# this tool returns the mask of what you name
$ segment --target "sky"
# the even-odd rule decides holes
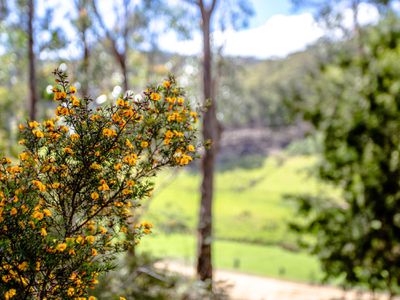
[[[217,30],[211,35],[214,46],[223,47],[223,54],[230,56],[238,56],[253,57],[261,59],[280,58],[305,49],[310,45],[314,43],[326,33],[316,22],[312,13],[309,9],[295,10],[290,0],[249,0],[252,4],[255,14],[250,18],[249,27],[238,31],[229,29],[222,33]],[[202,42],[200,32],[193,34],[192,40],[179,40],[174,32],[170,31],[162,35],[159,41],[160,48],[165,51],[188,55],[197,55],[201,53]],[[359,23],[366,24],[378,21],[379,15],[375,7],[362,3],[359,10]],[[110,3],[118,3],[107,0],[98,1],[100,11],[106,16],[105,21],[111,28],[116,18],[108,13],[112,8]],[[79,47],[71,43],[63,56],[68,57],[80,55]],[[352,28],[352,15],[350,10],[344,10],[346,27]],[[59,26],[66,28],[62,15],[55,18]],[[71,2],[62,1],[63,6],[72,6]],[[181,0],[167,0],[174,4],[179,4]],[[74,11],[70,7],[64,11]],[[73,35],[72,28],[69,35]],[[39,5],[39,12],[42,5]],[[220,3],[225,0],[219,0]]]
[[[284,57],[292,53],[303,50],[309,45],[315,42],[326,33],[316,22],[313,15],[310,10],[305,10],[295,11],[293,6],[289,0],[251,0],[255,13],[250,22],[250,26],[246,29],[238,31],[228,30],[224,33],[216,32],[213,35],[213,41],[214,45],[224,45],[224,55],[255,57],[261,59]],[[201,38],[199,34],[195,35],[192,41],[178,41],[171,43],[173,39],[173,33],[164,36],[164,41],[160,41],[166,51],[177,51],[181,54],[196,54],[200,53],[201,45]],[[362,25],[370,23],[376,22],[379,16],[376,8],[367,4],[361,4],[359,14],[359,21]],[[352,16],[350,10],[345,11],[345,25],[351,28],[352,24]],[[174,45],[174,50],[167,47],[172,44]]]

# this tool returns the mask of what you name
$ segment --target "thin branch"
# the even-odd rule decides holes
[[[208,9],[208,13],[210,16],[213,12],[215,8],[217,1],[218,0],[213,0],[213,1],[210,8]]]

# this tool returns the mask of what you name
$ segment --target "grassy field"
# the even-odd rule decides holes
[[[285,199],[285,195],[303,193],[319,193],[322,187],[316,180],[310,177],[308,172],[315,161],[314,157],[298,156],[294,157],[272,156],[254,169],[236,169],[217,173],[214,210],[215,242],[215,265],[221,268],[235,268],[246,272],[301,281],[311,281],[320,276],[316,260],[303,253],[292,253],[277,246],[295,246],[295,236],[287,230],[287,222],[295,218],[294,202]],[[157,255],[190,259],[195,255],[195,244],[193,232],[196,226],[199,198],[199,187],[200,179],[198,175],[183,171],[178,173],[163,174],[158,180],[156,187],[160,187],[148,204],[149,209],[143,218],[155,224],[155,234],[144,239],[142,249],[151,250]]]
[[[230,241],[223,241],[217,240],[214,244],[213,248],[214,258],[214,266],[218,268],[283,279],[297,281],[314,283],[322,277],[318,262],[315,258],[303,253],[296,253],[285,250],[277,246],[266,246]],[[196,251],[196,244],[195,235],[177,234],[155,234],[142,239],[139,249],[142,251],[150,252],[157,257],[176,259],[183,260],[188,264],[193,264]]]

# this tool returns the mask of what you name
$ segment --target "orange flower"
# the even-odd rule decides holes
[[[155,92],[154,92],[150,94],[150,99],[156,101],[160,100],[161,99],[161,95]]]
[[[60,243],[62,244],[58,244],[56,248],[57,251],[62,252],[67,248],[67,244],[65,243]]]
[[[164,81],[163,84],[164,87],[168,89],[169,87],[170,89],[171,83],[170,81],[169,81]]]
[[[93,192],[92,194],[91,192],[91,197],[94,201],[95,200],[99,199],[99,194],[97,192]]]
[[[104,128],[102,133],[103,133],[104,136],[111,137],[117,136],[117,132],[116,134],[115,130],[107,128]]]
[[[18,211],[14,206],[10,211],[10,215],[12,215],[12,216],[17,214],[18,212]]]

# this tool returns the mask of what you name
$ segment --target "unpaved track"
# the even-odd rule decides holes
[[[370,292],[362,294],[354,291],[344,293],[343,291],[337,288],[328,286],[313,285],[280,280],[246,274],[238,272],[218,270],[215,273],[215,280],[225,282],[232,286],[228,291],[232,299],[239,300],[343,300],[373,300],[371,299],[382,300],[388,300],[388,295],[377,295],[373,298]],[[193,276],[194,272],[194,268],[177,261],[165,261],[157,263],[157,267],[164,268],[188,276]],[[400,300],[400,298],[395,299]]]

